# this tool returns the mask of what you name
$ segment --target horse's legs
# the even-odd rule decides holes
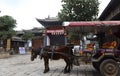
[[[47,73],[49,70],[49,58],[48,57],[44,57],[44,64],[45,68],[44,73]]]
[[[64,69],[64,73],[67,73],[67,65],[68,67],[67,60],[65,58],[64,60],[66,64],[65,68]]]
[[[74,68],[73,67],[73,62],[74,58],[72,57],[70,57],[70,69]]]
[[[72,68],[72,64],[71,59],[68,59],[68,63],[67,61],[68,66],[67,71],[70,72]]]
[[[64,69],[64,73],[69,73],[71,71],[70,66],[71,68],[71,64],[69,59],[65,58],[64,60],[66,63],[66,65]]]

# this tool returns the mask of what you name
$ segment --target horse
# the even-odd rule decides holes
[[[58,46],[55,48],[54,49],[50,46],[46,46],[46,47],[35,49],[34,48],[31,52],[31,61],[34,61],[35,57],[36,59],[39,54],[41,60],[43,57],[44,61],[44,64],[45,68],[43,73],[47,73],[50,69],[49,68],[49,59],[56,60],[63,59],[65,61],[66,65],[64,69],[64,73],[69,73],[71,71],[72,67],[72,62],[73,60],[72,55],[73,57],[72,48],[74,47],[68,46]]]

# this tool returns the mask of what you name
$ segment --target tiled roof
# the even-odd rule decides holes
[[[101,15],[100,14],[99,20],[104,20],[109,14],[110,13],[116,8],[114,7],[116,7],[120,4],[120,0],[111,0],[110,2],[104,10]]]
[[[58,26],[62,26],[63,21],[53,20],[49,19],[51,20],[47,19],[35,19],[46,28],[49,27]]]

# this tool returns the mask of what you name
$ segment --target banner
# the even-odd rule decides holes
[[[59,35],[64,34],[64,30],[62,29],[58,29],[60,30],[48,30],[45,32],[50,33],[53,35]]]
[[[25,48],[23,47],[19,47],[19,53],[21,54],[25,54]]]

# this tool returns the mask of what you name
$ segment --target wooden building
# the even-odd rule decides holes
[[[22,38],[16,37],[12,37],[11,41],[9,43],[9,39],[7,43],[7,48],[8,50],[13,50],[14,53],[19,53],[19,47],[25,47],[26,41],[21,39]],[[10,49],[9,48],[10,46]]]
[[[62,25],[63,22],[62,21],[47,19],[37,19],[37,21],[45,27],[45,29],[43,33],[44,39],[43,44],[45,45],[43,46],[47,46],[60,45],[65,45],[67,43],[66,34],[64,27]]]
[[[28,32],[34,35],[35,36],[31,39],[30,37],[30,39],[26,41],[26,46],[25,46],[28,51],[29,49],[30,51],[31,47],[36,48],[38,48],[42,46],[43,44],[43,36],[42,35],[44,28],[33,28],[33,29],[21,31],[18,31],[17,34],[18,37],[22,37],[25,33],[26,32]]]

